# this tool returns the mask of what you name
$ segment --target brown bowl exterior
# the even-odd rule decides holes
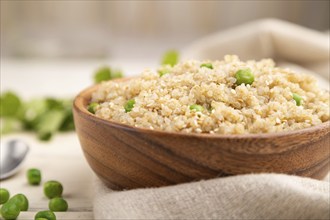
[[[310,177],[318,179],[324,178],[329,171],[330,159],[330,121],[311,128],[288,132],[269,134],[227,135],[197,134],[188,134],[156,131],[132,127],[98,118],[87,111],[86,107],[96,86],[79,93],[74,102],[74,119],[77,133],[85,156],[92,169],[105,184],[113,189],[128,189],[165,186],[217,177],[251,173],[282,173]]]

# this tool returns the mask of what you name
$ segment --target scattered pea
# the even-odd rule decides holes
[[[41,174],[40,170],[35,168],[32,168],[27,171],[27,178],[30,185],[39,185],[41,181]]]
[[[107,81],[112,79],[119,78],[123,77],[123,75],[122,71],[118,70],[114,70],[112,69],[108,66],[105,66],[101,67],[95,72],[94,77],[94,81],[95,83],[99,83],[103,81]]]
[[[10,117],[16,117],[21,113],[19,112],[22,106],[22,102],[19,96],[13,92],[9,91],[6,91],[8,92],[1,93],[0,100],[1,100],[0,111],[0,116],[3,117],[9,116]]]
[[[52,137],[52,133],[50,132],[40,132],[38,135],[38,139],[44,141],[49,141]]]
[[[61,183],[57,181],[49,181],[44,184],[44,193],[47,198],[51,199],[57,197],[61,197],[61,196],[63,192],[63,187]]]
[[[242,83],[247,84],[252,84],[254,81],[254,76],[251,70],[251,69],[247,68],[249,69],[242,69],[237,71],[235,75],[236,80],[236,84],[239,85],[244,84]]]
[[[201,67],[205,67],[211,69],[213,69],[213,67],[212,63],[204,63],[199,66]]]
[[[192,106],[191,104],[189,108],[191,108],[189,109],[197,112],[202,112],[204,109],[201,105],[193,104]]]
[[[48,205],[50,210],[55,212],[59,211],[57,212],[63,212],[67,211],[68,207],[68,205],[67,201],[62,198],[54,198],[50,200]]]
[[[165,52],[162,59],[162,65],[168,65],[173,66],[177,64],[179,59],[179,53],[175,50],[170,50],[166,52]]]
[[[0,210],[1,214],[4,219],[9,220],[16,219],[19,215],[21,210],[20,209],[18,205],[12,202],[5,202],[7,203],[3,204]]]
[[[107,66],[105,66],[100,68],[95,72],[94,77],[94,81],[95,83],[99,83],[103,81],[106,81],[111,79],[111,69]]]
[[[35,220],[42,219],[52,220],[56,220],[56,215],[51,211],[45,210],[47,211],[39,211],[35,216]]]
[[[293,97],[293,98],[295,101],[297,106],[299,106],[303,103],[301,103],[302,99],[303,98],[299,95],[295,93],[292,93]]]
[[[135,100],[133,99],[129,100],[128,100],[124,106],[125,111],[126,113],[132,111],[132,109],[133,109],[135,104]]]
[[[93,102],[94,103],[90,103],[88,106],[88,111],[93,114],[95,114],[96,110],[96,108],[100,105],[97,103]]]
[[[10,194],[8,190],[4,188],[0,188],[0,204],[3,204],[7,202],[10,196]]]
[[[29,207],[29,202],[26,196],[22,194],[17,194],[15,195],[11,198],[10,198],[8,202],[13,203],[14,203],[19,207],[20,211],[27,211]]]

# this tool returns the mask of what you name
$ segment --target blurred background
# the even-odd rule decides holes
[[[188,45],[195,40],[203,36],[250,21],[262,18],[278,18],[321,31],[327,31],[329,27],[329,1],[308,0],[296,1],[249,1],[245,0],[225,1],[143,1],[39,1],[17,0],[11,1],[1,0],[1,58],[102,58],[129,59],[160,57],[165,50],[172,48],[179,49]]]

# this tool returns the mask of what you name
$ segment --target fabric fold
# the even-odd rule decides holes
[[[252,174],[250,175],[242,175],[215,179],[160,188],[139,189],[119,192],[110,190],[97,179],[95,181],[95,194],[94,207],[95,219],[330,219],[330,211],[329,182],[294,176],[279,174]]]
[[[283,61],[296,64],[320,74],[327,79],[330,79],[329,74],[329,61],[330,57],[329,42],[329,35],[302,27],[288,22],[274,19],[267,19],[256,21],[213,34],[196,41],[183,50],[182,59],[205,59],[218,60],[223,58],[227,54],[237,54],[243,60],[259,60],[265,58],[271,58],[278,62]]]

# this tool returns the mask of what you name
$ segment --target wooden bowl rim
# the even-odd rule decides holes
[[[215,139],[250,139],[261,138],[265,139],[272,138],[280,138],[285,136],[296,135],[300,135],[317,132],[325,129],[330,130],[330,121],[324,122],[321,124],[307,128],[296,130],[270,133],[236,134],[221,134],[199,133],[170,132],[168,131],[154,130],[146,128],[132,126],[121,123],[111,120],[107,120],[96,116],[88,111],[84,103],[86,103],[86,100],[90,100],[92,92],[93,92],[103,83],[99,83],[86,88],[79,93],[75,98],[73,103],[73,107],[76,112],[88,118],[90,118],[102,124],[103,124],[121,129],[143,133],[151,133],[161,135],[172,135],[181,136],[202,138]],[[131,79],[135,77],[127,77],[125,78],[115,79],[111,81],[125,81]]]

